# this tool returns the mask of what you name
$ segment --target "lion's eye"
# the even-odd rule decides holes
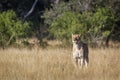
[[[80,40],[82,38],[78,37],[77,40]]]
[[[78,40],[76,37],[75,40]]]

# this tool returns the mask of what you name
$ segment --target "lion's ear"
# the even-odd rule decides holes
[[[72,32],[71,38],[73,38],[73,34]]]
[[[71,36],[73,37],[74,36],[73,32]]]
[[[73,32],[71,36],[72,40],[73,42],[74,36]]]
[[[81,37],[81,34],[79,34],[79,37]]]

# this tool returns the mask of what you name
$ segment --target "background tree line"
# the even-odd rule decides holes
[[[5,47],[11,45],[15,43],[17,39],[24,38],[24,39],[29,38],[33,36],[37,37],[40,43],[44,43],[43,40],[44,38],[49,39],[57,39],[62,41],[66,43],[66,44],[70,43],[71,39],[71,34],[73,33],[82,34],[82,37],[83,41],[88,43],[93,46],[97,46],[99,42],[100,43],[100,45],[103,41],[107,47],[110,40],[116,41],[120,41],[120,1],[118,0],[0,0],[0,45],[1,47]]]

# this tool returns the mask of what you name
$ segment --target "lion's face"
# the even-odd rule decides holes
[[[77,43],[81,41],[81,35],[79,34],[72,34],[72,42],[76,44],[79,44]]]

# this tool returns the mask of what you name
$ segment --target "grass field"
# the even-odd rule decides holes
[[[115,48],[97,49],[89,49],[89,56],[90,62],[87,69],[85,68],[77,70],[78,69],[74,68],[72,61],[72,50],[67,48],[56,48],[38,49],[39,50],[31,49],[20,49],[11,48],[4,50],[0,50],[0,80],[120,80],[120,48]]]

